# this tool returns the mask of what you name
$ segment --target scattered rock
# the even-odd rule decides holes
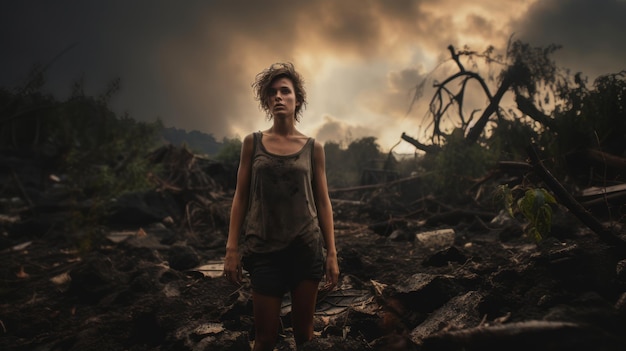
[[[200,257],[193,248],[186,245],[173,245],[168,249],[169,265],[172,268],[178,270],[187,270],[195,267],[200,264]]]

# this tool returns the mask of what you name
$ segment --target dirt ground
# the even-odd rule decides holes
[[[555,231],[554,236],[537,245],[523,236],[519,225],[491,223],[487,229],[473,221],[431,228],[409,225],[383,235],[377,234],[367,217],[336,207],[336,238],[340,261],[341,283],[336,291],[319,297],[315,322],[315,340],[304,346],[304,350],[482,350],[499,348],[513,350],[626,350],[626,253],[602,244],[593,233],[568,216]],[[1,216],[2,230],[0,264],[0,350],[249,350],[254,334],[249,286],[232,286],[219,276],[225,243],[224,227],[200,232],[181,231],[160,222],[140,227],[100,229],[89,252],[78,251],[71,235],[53,230],[43,233],[36,231],[43,218],[27,221],[8,213]],[[295,350],[289,320],[288,296],[284,304],[278,350]]]

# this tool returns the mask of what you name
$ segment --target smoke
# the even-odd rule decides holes
[[[355,138],[365,133],[378,137],[384,149],[394,143],[387,135],[399,135],[413,124],[420,125],[425,106],[416,106],[411,115],[406,115],[412,100],[411,89],[448,55],[446,48],[450,43],[460,48],[467,44],[480,51],[490,44],[503,48],[512,33],[537,45],[552,42],[565,45],[560,58],[567,64],[592,75],[620,69],[626,49],[620,37],[624,30],[625,3],[616,1],[556,0],[542,1],[530,0],[512,3],[495,0],[464,2],[450,0],[392,1],[373,0],[261,1],[187,1],[178,3],[166,0],[50,1],[42,0],[16,1],[6,4],[0,16],[0,28],[3,32],[2,45],[0,86],[12,87],[23,81],[33,63],[46,63],[69,46],[76,45],[50,66],[46,88],[58,96],[68,95],[72,81],[84,77],[86,93],[100,94],[110,80],[121,77],[122,89],[112,103],[114,108],[140,120],[153,120],[158,117],[168,126],[212,133],[218,138],[245,134],[269,126],[253,97],[251,85],[256,74],[274,62],[291,61],[304,76],[309,94],[309,104],[299,128],[323,141],[350,134]]]

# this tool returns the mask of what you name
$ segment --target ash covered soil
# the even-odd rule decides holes
[[[384,231],[346,204],[335,204],[336,236],[341,272],[340,284],[335,291],[320,295],[315,318],[315,340],[304,346],[303,350],[483,350],[500,348],[510,350],[625,350],[626,344],[626,263],[624,253],[597,240],[596,235],[567,216],[552,237],[537,245],[522,235],[520,226],[510,223],[479,225],[472,220],[429,228],[412,221]],[[233,286],[220,277],[226,235],[224,226],[193,230],[177,228],[171,222],[109,228],[83,228],[91,234],[91,250],[77,251],[75,237],[86,233],[64,233],[49,226],[47,231],[34,235],[43,215],[19,217],[3,214],[0,263],[0,350],[250,350],[254,333],[249,285]],[[277,350],[295,350],[290,326],[288,297],[283,303],[282,327]],[[48,214],[48,221],[66,221],[67,217],[57,213]]]

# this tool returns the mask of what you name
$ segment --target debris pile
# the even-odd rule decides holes
[[[429,195],[406,202],[406,192],[400,188],[420,178],[331,192],[335,218],[336,239],[342,275],[337,290],[318,296],[315,319],[315,337],[303,350],[481,350],[497,348],[516,350],[623,350],[626,346],[626,252],[599,239],[598,235],[565,209],[556,209],[552,236],[539,243],[528,241],[521,223],[492,207],[480,206],[480,195],[474,203],[446,204]],[[62,186],[39,187],[14,167],[14,173],[23,189],[3,198],[0,217],[0,348],[8,350],[214,350],[250,350],[254,334],[250,288],[246,278],[242,286],[233,286],[221,277],[228,215],[232,193],[232,169],[183,149],[165,147],[152,153],[149,160],[160,165],[160,171],[150,176],[156,187],[149,191],[123,195],[110,204],[106,226],[65,231],[77,204],[66,201]],[[278,350],[295,350],[290,319],[290,300],[284,297]],[[90,250],[82,250],[78,244],[87,237],[92,239]],[[612,230],[624,234],[624,229],[617,224]],[[20,193],[31,194],[29,204]]]

